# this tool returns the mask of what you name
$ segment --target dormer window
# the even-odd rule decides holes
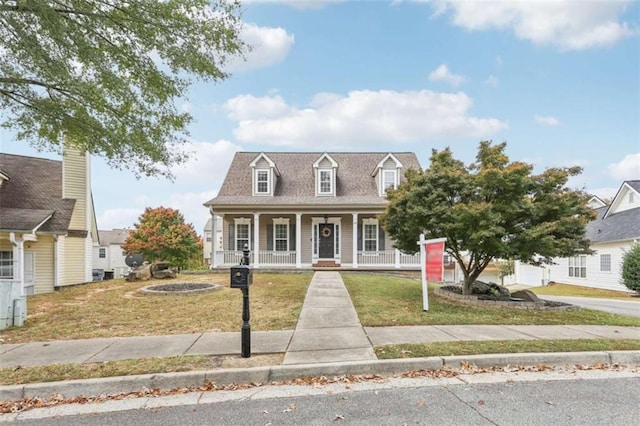
[[[332,194],[332,170],[319,170],[319,184],[318,193],[322,195],[328,195]]]
[[[397,189],[397,170],[383,170],[382,178],[382,182],[383,194],[389,189]]]
[[[403,165],[392,153],[389,153],[379,162],[374,170],[373,169],[372,175],[375,179],[378,190],[381,197],[385,196],[388,189],[397,189],[399,182],[399,178]]]
[[[324,153],[313,165],[316,182],[316,196],[336,196],[336,184],[337,162],[328,154]]]
[[[280,174],[274,162],[264,153],[261,153],[249,164],[252,169],[253,195],[256,196],[271,196],[274,194],[277,181],[277,178]]]
[[[256,193],[265,195],[270,193],[269,188],[270,187],[269,182],[269,178],[270,170],[256,170]]]

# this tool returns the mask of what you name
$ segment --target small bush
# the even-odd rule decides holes
[[[622,280],[625,286],[634,291],[640,292],[640,244],[636,244],[628,251],[623,255],[622,276]]]

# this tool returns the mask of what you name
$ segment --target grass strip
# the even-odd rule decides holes
[[[487,354],[510,353],[534,353],[604,351],[640,350],[640,340],[636,339],[567,339],[563,340],[516,340],[482,341],[439,342],[435,343],[385,345],[376,347],[375,352],[379,359],[413,358],[419,357]]]
[[[429,312],[423,311],[421,283],[417,280],[404,277],[386,275],[342,273],[342,278],[348,290],[361,322],[365,326],[445,325],[460,325],[471,324],[494,325],[506,324],[513,325],[594,325],[640,326],[640,318],[612,314],[600,311],[585,309],[570,311],[500,309],[457,305],[457,304],[439,298],[433,292],[435,285],[429,285]]]
[[[242,368],[281,364],[285,354],[271,354],[267,355],[253,355],[249,358],[241,358],[237,356],[183,356],[159,358],[147,358],[105,362],[101,363],[71,364],[57,364],[46,366],[9,368],[0,369],[0,385],[11,385],[81,379],[103,378],[108,377],[193,371],[210,370],[228,368]]]

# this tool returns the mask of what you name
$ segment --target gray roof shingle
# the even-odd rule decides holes
[[[636,208],[614,213],[609,215],[603,219],[604,216],[609,206],[605,206],[595,210],[598,214],[597,218],[587,224],[586,231],[587,238],[594,243],[621,241],[640,238],[640,208]]]
[[[15,231],[32,231],[34,223],[52,213],[52,217],[37,230],[40,232],[63,233],[67,231],[75,203],[74,199],[62,199],[62,162],[59,161],[7,154],[0,154],[0,169],[11,178],[0,186],[0,229]]]
[[[204,204],[209,205],[337,205],[386,205],[386,200],[379,196],[374,179],[371,175],[379,162],[387,156],[389,152],[371,152],[361,153],[331,152],[327,153],[338,163],[336,182],[336,197],[319,197],[315,195],[315,181],[313,163],[325,153],[319,152],[304,153],[282,152],[269,152],[265,153],[275,164],[281,174],[278,178],[274,196],[252,196],[252,177],[250,163],[261,153],[255,152],[237,152],[234,158],[218,195]],[[414,152],[392,153],[403,164],[403,172],[410,168],[422,169]]]
[[[629,180],[624,182],[626,183],[633,188],[636,192],[640,193],[640,180]]]
[[[100,243],[101,246],[107,246],[113,244],[120,245],[124,244],[125,241],[128,236],[130,231],[126,229],[114,229],[112,230],[100,230],[98,231]]]

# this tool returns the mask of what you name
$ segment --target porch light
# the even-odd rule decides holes
[[[324,223],[327,224],[328,222],[328,216],[326,213],[324,216]]]

